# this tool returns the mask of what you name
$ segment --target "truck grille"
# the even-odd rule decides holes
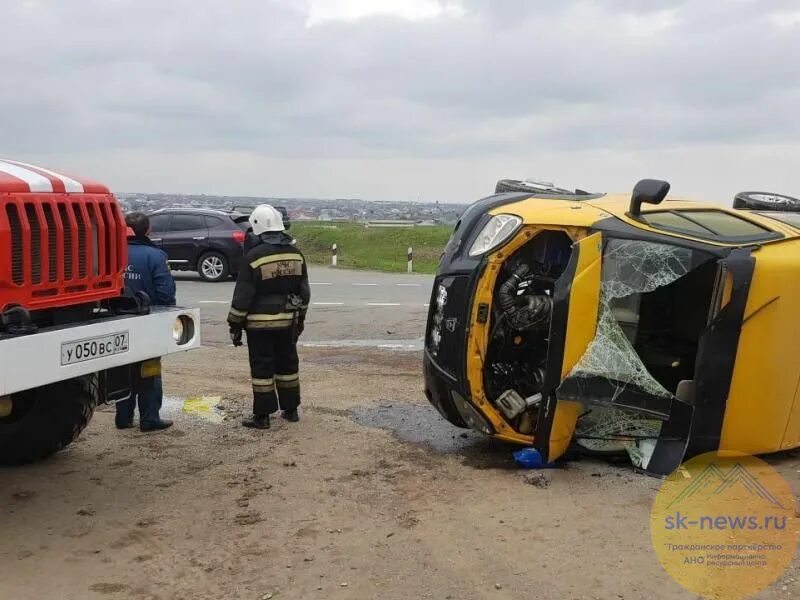
[[[48,236],[47,240],[48,256],[49,260],[48,265],[49,276],[48,281],[52,283],[58,281],[58,241],[56,220],[54,216],[53,206],[50,203],[43,206],[47,226]]]
[[[12,245],[11,260],[12,281],[16,284],[21,286],[24,282],[24,269],[22,238],[22,227],[17,206],[11,204],[7,206],[7,215],[11,231],[11,241]]]
[[[88,292],[96,294],[98,290],[117,288],[125,262],[125,226],[114,197],[106,194],[84,195],[73,197],[66,195],[36,195],[0,197],[0,280],[0,292],[5,282],[30,291],[29,298],[52,298],[57,296],[65,305],[69,296],[84,295]],[[10,234],[6,237],[10,252],[6,255],[3,246],[3,228]]]
[[[67,279],[72,279],[74,274],[73,269],[72,253],[71,249],[73,248],[73,227],[68,227],[64,229],[64,247],[69,249],[71,251],[63,254],[64,266],[64,277]],[[58,206],[58,212],[62,223],[69,223],[70,221],[65,204],[61,203]]]
[[[30,226],[31,252],[31,275],[32,283],[37,284],[41,284],[41,275],[42,271],[41,266],[42,251],[41,244],[41,233],[42,229],[34,204],[25,204],[25,210],[28,222]]]

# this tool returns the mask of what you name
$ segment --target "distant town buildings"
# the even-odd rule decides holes
[[[336,221],[340,220],[366,222],[412,222],[418,225],[447,224],[455,223],[466,208],[467,204],[445,204],[437,202],[397,202],[342,198],[336,199],[250,197],[167,194],[123,193],[116,195],[125,211],[141,211],[148,212],[167,207],[195,207],[210,208],[247,213],[259,204],[266,203],[286,207],[292,221]]]

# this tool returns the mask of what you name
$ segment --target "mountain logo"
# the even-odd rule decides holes
[[[709,463],[696,477],[691,477],[692,481],[682,492],[677,495],[667,507],[667,509],[703,494],[715,496],[725,493],[736,485],[741,485],[753,495],[764,500],[779,509],[785,509],[780,500],[748,470],[746,466],[738,461],[725,472],[717,463]],[[686,472],[682,466],[683,471],[678,470],[685,478]]]

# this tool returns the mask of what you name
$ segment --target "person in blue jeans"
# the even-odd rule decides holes
[[[152,305],[174,306],[176,302],[176,286],[168,266],[167,255],[149,240],[150,224],[149,218],[143,213],[135,212],[126,215],[126,224],[129,229],[128,242],[128,263],[125,273],[125,295],[133,296],[138,292],[145,292],[149,297]],[[132,366],[131,397],[116,404],[116,413],[115,424],[118,429],[133,428],[134,410],[138,401],[141,432],[161,431],[172,426],[171,421],[160,418],[159,414],[162,403],[163,395],[160,358],[154,358]]]

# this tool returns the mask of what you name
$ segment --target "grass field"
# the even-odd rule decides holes
[[[338,263],[339,267],[393,272],[405,272],[407,267],[407,247],[413,247],[414,271],[421,273],[435,273],[441,253],[449,238],[452,226],[440,226],[405,228],[368,228],[358,223],[336,222],[293,222],[290,232],[297,240],[298,246],[310,263],[331,265],[331,244],[338,244]]]

